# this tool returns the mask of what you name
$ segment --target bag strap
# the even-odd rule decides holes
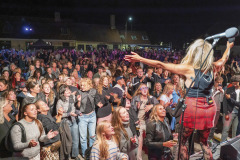
[[[26,132],[24,126],[19,122],[17,122],[12,126],[17,125],[21,128],[22,135],[21,139],[21,143],[22,141],[23,143],[27,142],[26,137]]]

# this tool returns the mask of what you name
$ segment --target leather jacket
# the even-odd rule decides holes
[[[171,140],[172,140],[173,137],[172,136],[169,123],[167,118],[165,118],[163,122],[159,121],[153,121],[149,120],[147,123],[146,128],[146,134],[145,143],[148,148],[149,153],[150,157],[161,157],[164,153],[165,152],[171,150],[168,148],[163,146],[163,142],[165,142]]]

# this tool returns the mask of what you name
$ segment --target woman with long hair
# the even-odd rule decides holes
[[[152,96],[156,97],[157,99],[160,98],[160,97],[162,93],[162,86],[160,82],[156,82],[154,85],[154,90],[153,88]]]
[[[137,158],[138,142],[136,133],[136,128],[130,128],[130,120],[128,111],[123,107],[118,107],[113,111],[112,125],[114,128],[115,133],[116,141],[119,147],[120,151],[121,152],[126,153],[129,157],[130,160],[136,160]],[[135,130],[132,130],[133,129]]]
[[[36,69],[34,73],[33,77],[36,78],[37,83],[40,85],[41,85],[41,80],[44,78],[41,74],[41,73],[40,69]]]
[[[20,106],[19,102],[18,102],[16,97],[16,93],[14,89],[12,89],[8,90],[8,91],[4,93],[3,97],[5,97],[8,102],[11,106],[12,108],[11,115],[14,116],[17,121],[19,120],[19,110]]]
[[[21,78],[21,74],[19,72],[15,72],[17,73],[14,73],[11,80],[12,88],[16,89],[17,91],[19,89],[19,85],[20,83],[25,81],[25,80]]]
[[[160,67],[173,73],[178,73],[176,74],[183,75],[186,79],[185,84],[190,90],[187,96],[185,103],[187,106],[184,116],[184,128],[182,134],[180,155],[181,159],[188,159],[189,155],[188,154],[187,148],[185,145],[188,138],[195,129],[199,130],[200,136],[200,144],[201,144],[205,159],[212,159],[212,153],[207,143],[207,139],[210,132],[210,130],[213,126],[216,111],[216,107],[214,102],[211,101],[213,100],[208,98],[211,93],[210,89],[211,89],[214,83],[214,75],[221,70],[222,66],[224,66],[229,56],[230,50],[233,46],[233,43],[227,42],[227,47],[221,59],[215,62],[214,63],[213,49],[208,56],[208,54],[213,45],[207,42],[202,39],[197,39],[191,44],[187,50],[187,54],[182,60],[181,64],[164,63],[160,61],[155,60],[151,60],[144,58],[140,57],[137,53],[132,52],[133,55],[126,55],[125,60],[132,62],[138,62],[140,61],[145,64],[155,67]],[[190,85],[193,79],[197,80],[191,87]],[[200,67],[206,58],[206,63],[204,63],[202,68],[200,71]],[[200,75],[196,76],[196,74],[199,70]]]
[[[7,80],[3,79],[0,79],[0,96],[2,96],[4,92],[6,92],[9,87],[8,84]]]
[[[22,136],[21,129],[19,125],[14,125],[10,132],[11,136],[11,138],[14,150],[18,151],[13,153],[13,156],[20,157],[26,157],[30,159],[31,160],[40,160],[40,142],[45,142],[54,137],[59,133],[56,131],[49,131],[47,135],[46,135],[41,122],[37,119],[37,109],[35,105],[33,104],[27,104],[22,108],[21,117],[22,119],[18,122],[20,123],[24,126],[26,134],[26,142],[22,142],[21,140]]]
[[[170,150],[170,147],[176,145],[176,142],[173,142],[172,139],[173,138],[171,132],[170,126],[166,117],[166,111],[164,107],[159,104],[154,106],[151,113],[150,114],[150,118],[147,124],[146,133],[146,145],[148,148],[148,159],[151,160],[155,160],[162,159],[162,158],[170,160],[172,158]],[[164,157],[167,156],[168,158]]]
[[[52,90],[49,84],[50,83],[45,83],[41,85],[42,89],[42,92],[39,93],[39,99],[40,99],[46,103],[46,105],[47,103],[50,109],[49,111],[51,115],[56,115],[56,109],[54,105],[55,105],[56,97],[55,93]]]
[[[78,157],[79,151],[78,146],[79,148],[79,137],[78,126],[76,117],[77,117],[75,105],[76,101],[75,96],[71,94],[71,92],[69,88],[66,84],[62,84],[59,89],[59,100],[57,101],[56,108],[57,112],[60,108],[64,108],[63,109],[62,119],[65,119],[67,122],[71,130],[72,140],[73,144],[72,145],[72,158],[74,158]]]
[[[111,122],[112,116],[112,109],[111,104],[114,100],[114,97],[111,95],[110,94],[111,88],[109,86],[109,81],[107,76],[104,76],[100,78],[99,84],[97,90],[98,92],[97,96],[100,100],[103,105],[104,106],[98,107],[96,108],[97,122],[98,123],[102,121],[106,120],[110,122]]]
[[[139,143],[138,148],[138,154],[137,158],[138,160],[142,160],[142,151],[144,135],[146,131],[146,125],[145,120],[149,118],[148,117],[154,105],[158,103],[157,99],[149,94],[149,90],[146,84],[141,83],[138,88],[134,94],[132,99],[131,106],[129,112],[131,119],[131,125],[133,129],[135,123],[139,124],[138,125],[139,130],[140,134],[138,139]]]
[[[7,103],[9,102],[6,98],[0,97],[0,134],[0,159],[3,158],[12,157],[12,153],[6,149],[5,144],[5,138],[7,134],[7,133],[14,122],[16,122],[16,121],[15,117],[11,114],[12,109],[11,104]]]
[[[29,70],[26,74],[25,79],[28,80],[28,78],[32,77],[34,75],[35,69],[34,65],[29,65]]]
[[[27,95],[26,96],[23,100],[21,106],[21,108],[25,106],[26,104],[35,103],[39,98],[40,88],[38,83],[34,81],[30,81],[27,85],[26,87],[28,91]],[[21,116],[22,109],[19,110]]]
[[[96,117],[95,106],[98,106],[100,109],[103,105],[99,99],[97,97],[97,93],[96,89],[93,88],[92,80],[88,78],[82,78],[80,85],[80,91],[77,95],[78,99],[77,110],[78,108],[78,117],[79,121],[78,126],[79,124],[80,141],[81,145],[82,153],[83,158],[85,156],[85,152],[87,148],[88,135],[89,133],[89,146],[91,147],[96,139],[95,135],[96,127]]]
[[[91,152],[90,159],[93,160],[97,160],[101,159],[108,160],[127,160],[128,158],[129,157],[125,154],[120,152],[115,140],[114,135],[115,134],[114,129],[111,125],[111,123],[107,121],[102,121],[97,125],[97,129],[96,133],[97,135],[97,139],[93,145]]]

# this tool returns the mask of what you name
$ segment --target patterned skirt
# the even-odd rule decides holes
[[[54,151],[53,153],[50,149],[50,147],[42,147],[41,149],[40,156],[41,158],[39,159],[44,160],[59,160],[59,151]]]
[[[194,123],[195,125],[195,129],[200,130],[204,130],[210,128],[212,128],[214,125],[214,121],[217,108],[215,104],[214,99],[212,104],[208,104],[207,101],[208,100],[204,97],[197,97],[199,98],[191,97],[186,97],[186,99],[185,103],[187,106],[187,107],[184,114],[184,127],[189,128],[194,128]],[[181,122],[181,121],[182,117],[180,120],[180,124]]]

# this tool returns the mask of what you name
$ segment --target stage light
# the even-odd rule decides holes
[[[30,29],[26,28],[24,29],[27,31]]]

